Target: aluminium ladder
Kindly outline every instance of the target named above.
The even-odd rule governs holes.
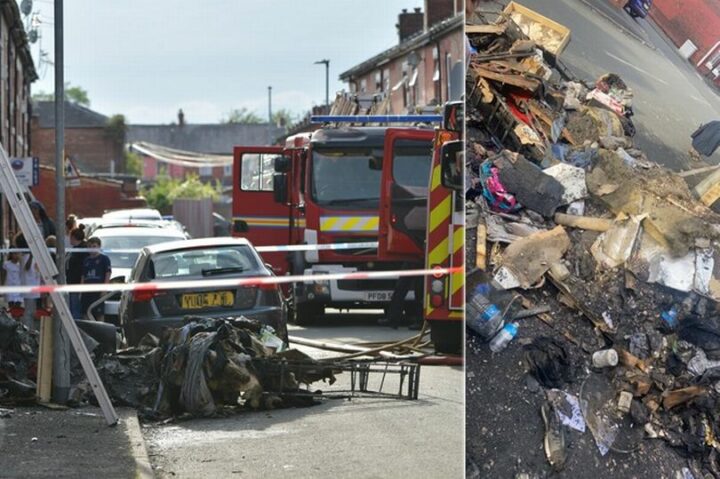
[[[11,167],[10,161],[4,148],[0,144],[0,190],[4,193],[27,242],[34,259],[38,265],[44,284],[52,286],[57,285],[58,270],[50,255],[38,226],[35,221],[23,192]],[[118,421],[118,417],[109,398],[69,309],[67,301],[60,292],[52,291],[50,295],[59,317],[75,351],[101,408],[108,425],[115,425]]]

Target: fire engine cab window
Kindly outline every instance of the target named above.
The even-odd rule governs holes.
[[[372,167],[379,161],[373,159],[375,154],[369,150],[350,150],[336,151],[315,149],[312,156],[312,179],[311,192],[313,200],[319,205],[330,208],[345,208],[349,207],[364,208],[379,208],[380,187],[382,172],[380,168]]]
[[[273,191],[274,159],[279,155],[261,154],[243,154],[241,162],[241,189],[245,191]]]
[[[397,142],[394,146],[393,155],[393,178],[398,185],[408,187],[427,187],[432,157],[432,147],[430,142],[426,141],[413,141],[406,140]]]

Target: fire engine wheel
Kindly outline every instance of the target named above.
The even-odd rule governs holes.
[[[296,304],[295,308],[294,321],[295,324],[300,326],[310,324],[318,319],[324,314],[324,308],[322,305],[312,304]]]
[[[436,352],[450,354],[462,354],[463,338],[463,331],[464,321],[431,321],[431,339],[435,347]]]

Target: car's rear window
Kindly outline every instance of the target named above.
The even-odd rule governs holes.
[[[170,279],[192,277],[199,277],[233,275],[248,273],[257,273],[261,266],[250,247],[241,245],[226,246],[198,248],[187,250],[156,253],[148,262],[147,276],[156,279]]]
[[[102,249],[109,249],[134,250],[136,251],[114,252],[106,253],[111,261],[111,267],[116,268],[133,268],[141,248],[148,246],[165,242],[183,240],[182,236],[175,237],[161,236],[118,236],[104,237],[100,236],[102,243]]]

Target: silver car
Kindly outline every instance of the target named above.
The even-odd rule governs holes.
[[[210,317],[235,317],[244,316],[270,326],[275,330],[275,334],[287,343],[287,307],[278,285],[251,285],[227,287],[203,286],[202,283],[218,279],[274,276],[272,270],[264,264],[256,250],[245,238],[225,238],[196,239],[144,247],[131,273],[130,283],[160,283],[166,281],[197,281],[197,285],[186,289],[135,291],[122,293],[119,315],[128,345],[135,345],[148,332],[161,338],[164,328],[181,326],[186,315]]]
[[[118,250],[126,250],[122,251],[105,253],[111,260],[111,280],[124,282],[129,279],[131,270],[137,259],[140,251],[143,247],[165,242],[171,242],[186,239],[185,234],[174,227],[160,227],[156,225],[145,226],[140,224],[132,225],[112,226],[97,227],[91,234],[101,240],[103,249]],[[118,295],[105,301],[104,312],[107,321],[117,323],[119,300]]]

